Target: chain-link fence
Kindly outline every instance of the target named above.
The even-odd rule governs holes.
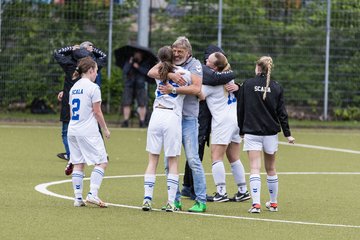
[[[300,118],[312,117],[319,118],[323,115],[325,68],[327,0],[204,0],[200,1],[188,0],[152,0],[149,40],[150,47],[156,52],[159,47],[171,44],[178,36],[186,35],[192,43],[194,56],[203,61],[203,50],[210,44],[218,45],[219,27],[221,31],[221,46],[227,54],[233,69],[237,75],[237,83],[254,76],[255,60],[264,55],[272,55],[275,65],[272,78],[281,83],[285,90],[287,104],[292,116]],[[83,41],[90,40],[99,48],[108,53],[109,9],[109,0],[83,0],[75,1],[67,0],[29,1],[1,0],[0,43],[0,104],[2,109],[7,109],[11,103],[30,103],[35,98],[41,98],[56,106],[56,95],[62,88],[64,74],[52,56],[54,50],[64,46],[78,44]],[[360,0],[349,0],[345,1],[333,0],[331,4],[331,19],[329,73],[329,116],[341,119],[360,119],[360,77],[355,69],[360,62]],[[116,0],[113,6],[113,42],[111,51],[129,43],[137,43],[137,19],[139,0]],[[111,76],[109,80],[105,68],[102,73],[103,82],[102,91],[105,104],[109,104],[111,112],[118,111],[121,101],[123,80],[121,69],[115,65],[115,60],[112,60]],[[222,4],[222,20],[220,26],[218,17],[220,1]]]

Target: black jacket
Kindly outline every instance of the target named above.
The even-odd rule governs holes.
[[[147,75],[148,71],[152,68],[151,63],[145,60],[140,63],[139,64],[139,68],[135,68],[132,64],[127,61],[125,63],[123,69],[123,74],[125,82],[125,88],[144,89],[145,87],[145,82],[149,82],[151,81],[149,77]]]
[[[73,51],[71,46],[67,46],[54,51],[54,58],[59,64],[62,68],[65,73],[65,77],[64,81],[63,92],[62,104],[60,116],[60,121],[66,121],[66,122],[70,121],[70,115],[69,96],[69,92],[71,88],[78,79],[72,81],[72,76],[76,68],[78,60],[82,58],[87,56],[91,56],[97,62],[98,68],[98,73],[102,67],[106,66],[106,61],[107,57],[106,54],[99,49],[94,47],[92,52],[90,52],[85,49],[78,49]]]
[[[263,95],[266,84],[266,75],[261,75],[251,79],[246,80],[240,88],[240,107],[238,113],[238,121],[241,135],[245,134],[262,135],[260,136],[269,135],[275,135],[282,130],[285,137],[291,136],[291,134],[288,122],[288,115],[285,106],[283,92],[283,88],[275,81],[271,80],[265,101],[263,99]]]

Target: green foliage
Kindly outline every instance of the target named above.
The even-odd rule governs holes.
[[[353,120],[360,121],[360,108],[358,107],[348,107],[346,108],[335,108],[334,111],[334,115],[336,120]]]
[[[236,81],[240,82],[254,75],[254,62],[263,55],[269,55],[274,59],[275,67],[271,77],[284,87],[287,105],[310,107],[311,111],[320,113],[323,105],[325,70],[326,19],[327,11],[326,1],[318,0],[307,1],[223,0],[222,47],[228,55],[232,68],[238,76]],[[85,40],[93,41],[96,46],[108,53],[108,20],[109,8],[104,1],[66,1],[65,5],[30,3],[32,1],[14,1],[4,5],[2,17],[2,41],[0,63],[0,103],[2,107],[14,102],[30,102],[35,97],[45,98],[56,105],[56,94],[62,88],[64,73],[52,57],[52,52],[62,46],[77,44]],[[358,0],[347,1],[333,0],[331,4],[331,28],[329,82],[329,109],[343,109],[360,106],[360,80],[356,70],[360,61],[360,5]],[[219,0],[198,1],[194,0],[167,1],[172,8],[164,8],[152,9],[150,45],[154,52],[162,46],[171,44],[178,36],[185,35],[190,39],[193,47],[193,55],[202,61],[205,48],[210,44],[217,44]],[[137,35],[136,28],[138,0],[126,0],[123,5],[114,4],[113,31],[113,50],[128,43],[135,43]],[[110,107],[116,111],[121,102],[122,86],[122,75],[121,70],[112,61],[111,79],[107,78],[106,69],[102,69],[104,96],[110,96]]]

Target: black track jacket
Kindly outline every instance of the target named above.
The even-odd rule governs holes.
[[[282,130],[285,137],[291,136],[291,134],[288,122],[288,115],[285,106],[283,94],[283,88],[275,81],[271,80],[265,101],[263,99],[263,95],[266,84],[266,75],[259,75],[254,78],[246,80],[241,87],[240,92],[240,105],[238,113],[238,120],[240,131],[240,135],[247,134],[259,135],[263,136],[268,135],[275,135]]]
[[[106,66],[107,57],[105,53],[99,49],[94,47],[92,52],[88,52],[87,50],[83,49],[72,50],[73,46],[67,46],[54,51],[54,58],[59,64],[65,72],[65,76],[63,90],[63,94],[60,117],[60,121],[70,122],[70,107],[68,102],[69,100],[69,92],[71,88],[77,80],[72,80],[72,76],[77,66],[78,60],[82,58],[87,56],[91,56],[97,63],[98,67],[98,71],[99,73],[102,67]]]

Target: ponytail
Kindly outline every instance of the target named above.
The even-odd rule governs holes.
[[[263,95],[263,100],[267,99],[266,98],[267,91],[269,87],[270,83],[270,76],[272,71],[273,65],[273,61],[271,57],[267,56],[264,56],[257,60],[256,64],[261,68],[261,74],[266,74],[266,84],[265,89]]]
[[[92,67],[94,70],[97,64],[92,58],[88,56],[88,57],[83,58],[79,60],[78,64],[72,76],[72,80],[76,80],[78,78],[84,73],[88,72]]]

